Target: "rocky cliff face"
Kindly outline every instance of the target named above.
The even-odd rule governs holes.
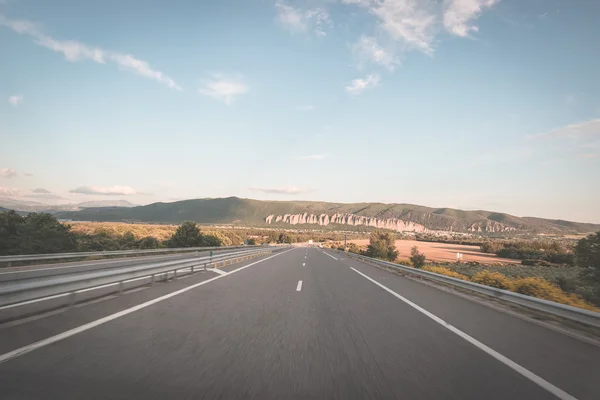
[[[468,229],[468,231],[473,232],[505,232],[516,231],[516,228],[512,227],[509,227],[497,222],[488,222],[484,223],[480,223],[472,224]]]
[[[399,232],[426,232],[434,230],[428,228],[421,224],[396,218],[382,218],[361,216],[353,214],[337,213],[332,215],[322,214],[317,215],[313,214],[304,213],[300,214],[268,215],[265,219],[266,224],[279,223],[294,225],[312,224],[324,226],[331,224],[358,226],[362,225],[367,226],[387,229]],[[490,221],[484,223],[475,223],[468,226],[456,226],[461,224],[453,223],[446,227],[435,229],[450,232],[455,231],[459,232],[463,231],[478,232],[501,232],[514,231],[515,228],[506,226],[498,222]]]
[[[360,216],[353,214],[343,214],[337,213],[330,216],[325,214],[316,215],[304,213],[304,214],[269,215],[265,220],[267,224],[276,223],[285,223],[293,225],[304,224],[315,224],[325,226],[331,224],[358,226],[362,225],[393,230],[400,232],[426,232],[427,230],[424,226],[410,221],[404,221],[396,218],[382,219],[371,217]]]

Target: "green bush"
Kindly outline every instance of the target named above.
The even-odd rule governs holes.
[[[378,230],[371,233],[370,238],[370,243],[365,254],[370,257],[377,258],[389,261],[395,261],[398,255],[398,251],[396,251],[394,235],[390,232],[386,232]]]
[[[425,264],[426,258],[424,254],[423,253],[419,253],[418,248],[417,246],[413,246],[411,249],[411,253],[410,260],[413,267],[418,269],[422,268]]]

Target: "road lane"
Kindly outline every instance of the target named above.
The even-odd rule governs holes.
[[[349,259],[343,255],[335,254],[346,268],[354,268],[383,284],[475,338],[557,386],[581,399],[596,399],[600,397],[600,348],[555,331],[456,295],[357,261]]]
[[[346,399],[384,398],[412,399],[417,398],[496,399],[516,398],[551,399],[552,395],[353,272],[343,260],[336,260],[315,249],[296,249],[182,294],[0,365],[0,393],[11,399],[63,398],[215,399],[335,398]],[[299,281],[303,282],[301,292],[295,290]]]

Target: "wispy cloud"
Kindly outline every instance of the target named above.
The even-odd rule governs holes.
[[[600,137],[600,118],[569,125],[555,129],[545,133],[530,136],[526,137],[530,139],[547,138],[565,138],[580,141],[584,141]]]
[[[293,33],[307,33],[311,32],[318,36],[326,36],[326,30],[332,25],[327,11],[321,8],[315,8],[304,10],[289,5],[282,1],[278,1],[275,5],[277,13],[277,21],[286,29]]]
[[[593,159],[597,158],[597,154],[595,153],[586,153],[584,154],[580,154],[581,159],[582,158],[589,159]]]
[[[223,102],[228,105],[231,105],[237,97],[246,93],[249,91],[249,86],[245,84],[240,76],[229,76],[222,74],[214,74],[211,78],[203,81],[203,85],[199,90],[200,93],[206,95]]]
[[[18,175],[15,169],[13,168],[1,168],[0,171],[0,176],[4,177],[9,179],[17,176]]]
[[[70,40],[58,40],[42,32],[40,28],[32,22],[24,20],[15,20],[6,18],[4,15],[0,14],[0,26],[8,27],[17,33],[29,36],[33,39],[34,43],[40,46],[62,54],[70,62],[82,61],[86,60],[102,64],[109,62],[113,63],[124,69],[130,70],[138,75],[157,81],[175,90],[182,90],[182,88],[170,77],[159,71],[152,69],[146,61],[136,58],[132,55],[119,53],[87,45],[78,41]]]
[[[306,188],[301,188],[294,186],[289,186],[287,187],[272,188],[250,187],[249,190],[272,194],[280,194],[295,195],[305,193],[311,190]]]
[[[13,95],[8,98],[9,103],[14,106],[16,107],[20,105],[23,102],[24,98],[22,95]]]
[[[446,30],[455,35],[461,37],[467,37],[470,32],[478,32],[479,29],[477,25],[472,24],[472,21],[477,19],[483,12],[487,8],[491,8],[500,1],[498,0],[445,0],[444,3],[445,10],[444,11],[443,22]]]
[[[33,193],[42,194],[47,194],[52,193],[46,189],[42,188],[37,188],[32,190]]]
[[[30,177],[35,175],[32,173],[24,173],[24,176]]]
[[[134,195],[145,194],[138,191],[128,186],[111,186],[107,187],[91,186],[83,186],[70,190],[70,193],[84,194],[89,195],[109,195],[107,196],[116,195]]]
[[[380,77],[375,74],[369,74],[363,79],[361,78],[352,80],[350,84],[345,88],[348,93],[352,95],[357,95],[361,93],[366,89],[374,87],[380,84]]]
[[[382,47],[374,37],[366,35],[362,35],[353,47],[353,52],[361,58],[382,66],[391,71],[397,66],[402,55],[409,51],[416,50],[429,55],[433,54],[435,50],[436,38],[440,33],[446,31],[453,35],[464,37],[469,36],[469,32],[477,32],[479,28],[472,23],[486,10],[496,4],[500,0],[343,0],[343,3],[357,6],[366,10],[368,14],[374,16],[376,21],[376,30],[379,39],[384,39],[386,46]]]
[[[300,106],[296,106],[296,110],[299,111],[309,111],[314,110],[315,107],[312,105],[298,105]]]
[[[416,49],[428,54],[433,53],[433,43],[436,33],[436,23],[438,18],[437,11],[437,3],[432,0],[342,0],[347,4],[354,4],[367,9],[369,13],[377,18],[379,28],[385,32],[394,40],[398,43],[402,50]]]
[[[315,155],[310,155],[299,157],[300,160],[321,160],[327,158],[328,155],[326,154],[313,154]]]
[[[0,196],[18,196],[22,193],[21,190],[14,188],[4,187],[0,186]]]
[[[381,47],[375,38],[370,36],[362,35],[357,42],[352,47],[353,52],[358,61],[359,70],[365,63],[372,63],[380,65],[393,72],[396,66],[400,65],[400,61],[397,57],[392,49],[388,50]]]

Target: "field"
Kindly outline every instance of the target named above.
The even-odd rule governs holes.
[[[420,252],[425,254],[427,260],[441,262],[456,262],[457,258],[457,253],[462,253],[462,262],[474,261],[483,264],[492,264],[496,263],[511,264],[520,264],[519,260],[501,258],[495,255],[481,252],[479,246],[461,245],[431,242],[425,242],[410,240],[396,240],[395,244],[396,248],[399,252],[399,259],[407,259],[410,255],[410,250],[413,246],[417,246]],[[349,240],[348,243],[354,243],[360,246],[366,246],[370,243],[368,239],[363,239],[359,240]]]

